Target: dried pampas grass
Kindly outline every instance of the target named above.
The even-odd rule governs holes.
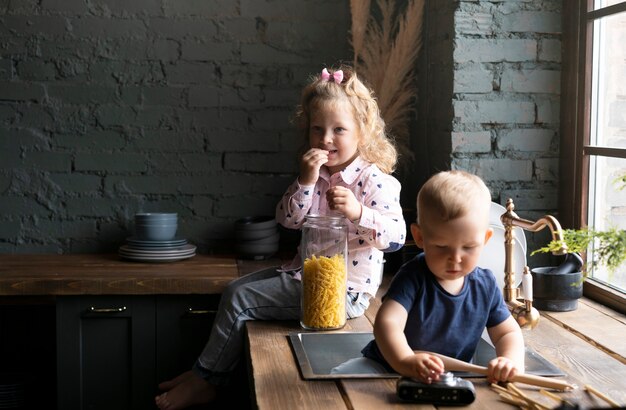
[[[369,16],[371,0],[350,0],[350,5],[352,20],[352,37],[351,41],[354,52],[354,59],[353,64],[356,69],[359,56],[358,54],[363,48],[363,43],[365,36],[365,32]]]
[[[379,107],[389,133],[394,137],[399,151],[405,153],[404,160],[414,157],[410,152],[409,130],[410,116],[414,109],[417,96],[416,73],[416,62],[422,43],[422,31],[424,0],[409,0],[404,14],[396,13],[394,0],[375,0],[381,14],[378,21],[370,13],[370,0],[350,0],[352,19],[352,37],[351,41],[354,52],[354,67],[357,73],[367,81],[374,90],[378,98]]]

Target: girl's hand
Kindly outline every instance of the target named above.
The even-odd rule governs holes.
[[[319,177],[319,171],[322,165],[328,161],[328,151],[317,148],[312,148],[305,152],[300,163],[300,175],[298,180],[301,185],[314,185],[317,181]]]
[[[489,362],[488,367],[489,374],[488,374],[487,378],[490,383],[493,383],[501,381],[507,381],[519,373],[520,373],[514,362],[510,359],[505,357],[500,356],[493,359]]]
[[[440,376],[445,370],[443,362],[439,357],[426,353],[415,353],[414,355],[409,357],[408,360],[403,360],[410,370],[406,375],[417,379],[422,382],[429,384],[434,381],[438,381]]]
[[[360,219],[362,210],[362,206],[361,204],[350,190],[341,186],[334,186],[329,189],[326,194],[326,198],[330,209],[341,213],[351,221]]]

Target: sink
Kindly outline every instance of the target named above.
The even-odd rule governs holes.
[[[289,338],[303,378],[308,379],[366,378],[398,378],[398,373],[389,373],[345,374],[331,373],[331,369],[352,358],[361,357],[361,349],[374,338],[372,332],[313,332],[309,333],[290,333]],[[527,373],[542,376],[565,376],[560,370],[528,346],[526,348],[525,364]],[[480,341],[472,363],[483,366],[487,366],[488,362],[495,357],[495,349],[488,340],[483,337]],[[454,372],[458,377],[484,377],[486,376],[463,372]]]

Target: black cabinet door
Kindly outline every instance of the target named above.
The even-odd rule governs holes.
[[[52,410],[56,409],[56,387],[54,381],[56,377],[56,349],[55,306],[46,299],[38,300],[26,297],[22,298],[0,297],[0,409],[8,408],[43,409]]]
[[[208,340],[215,315],[219,302],[219,295],[174,295],[170,296],[159,296],[156,301],[157,309],[156,338],[157,353],[156,358],[156,367],[157,379],[161,381],[168,380],[190,369]]]
[[[70,296],[59,298],[57,302],[57,389],[59,409],[87,409],[91,410],[108,409],[153,409],[155,388],[155,309],[154,297],[130,296]]]

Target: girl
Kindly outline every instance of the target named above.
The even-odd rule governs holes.
[[[325,69],[304,88],[297,112],[297,122],[308,143],[308,148],[301,158],[299,176],[287,190],[276,209],[276,220],[284,226],[292,229],[301,227],[307,214],[320,214],[339,213],[345,217],[349,226],[347,314],[348,318],[360,317],[369,305],[369,299],[376,294],[379,284],[384,252],[396,251],[404,245],[406,229],[399,200],[401,184],[389,174],[394,170],[397,158],[396,150],[385,134],[385,127],[373,94],[349,68],[330,73]],[[301,284],[300,280],[301,258],[298,254],[291,263],[279,268],[272,268],[249,274],[234,281],[224,291],[209,340],[192,370],[158,386],[166,392],[156,397],[156,404],[161,409],[173,410],[211,401],[215,398],[217,386],[226,384],[243,351],[245,320],[298,320],[300,315]]]

